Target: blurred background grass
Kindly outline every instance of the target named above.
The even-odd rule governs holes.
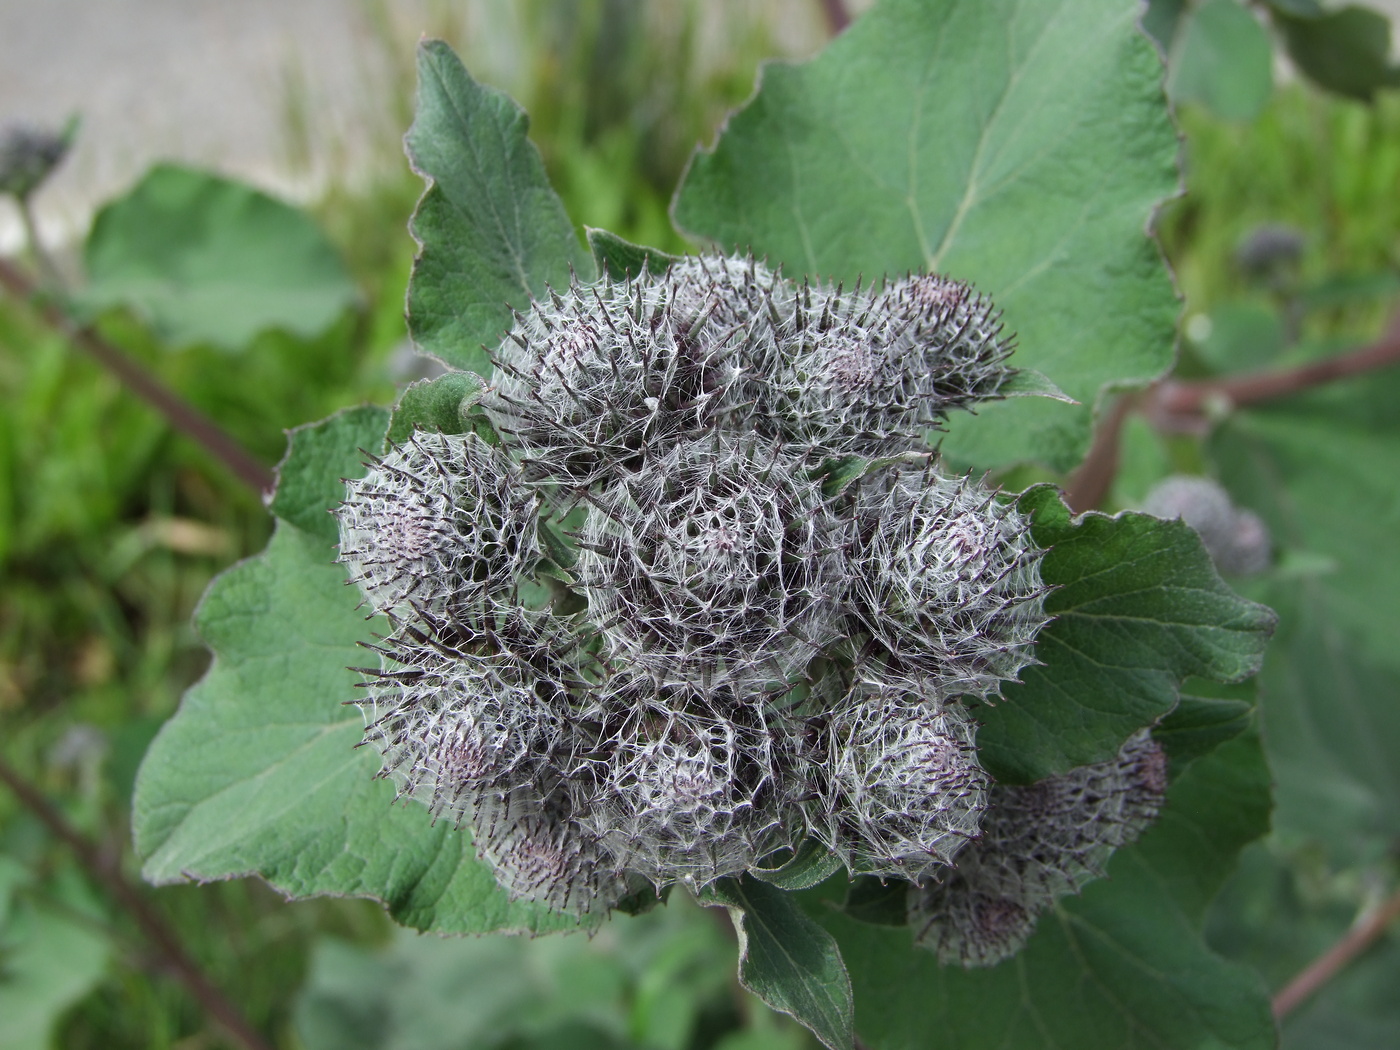
[[[145,745],[208,662],[189,617],[212,575],[265,543],[270,521],[260,504],[218,465],[12,300],[0,298],[0,713],[3,752],[135,878],[127,824],[133,778]],[[686,248],[667,220],[667,204],[694,143],[710,141],[724,113],[748,96],[759,60],[795,50],[776,38],[772,6],[698,0],[527,0],[484,35],[482,4],[439,5],[425,32],[447,38],[483,77],[511,91],[532,116],[532,136],[573,219],[670,252]],[[1370,107],[1292,83],[1276,90],[1261,118],[1241,126],[1188,106],[1181,114],[1189,195],[1165,209],[1159,231],[1185,296],[1188,320],[1278,295],[1240,268],[1239,245],[1262,224],[1287,224],[1303,238],[1294,281],[1333,295],[1305,319],[1312,335],[1363,338],[1379,328],[1400,260],[1400,100],[1389,94]],[[364,10],[386,74],[368,162],[321,185],[311,210],[343,254],[361,292],[361,306],[315,341],[266,334],[238,357],[199,347],[170,354],[133,318],[108,314],[102,330],[270,463],[282,455],[283,430],[361,401],[387,402],[414,367],[407,350],[402,302],[414,247],[404,228],[422,186],[402,161],[398,143],[412,113],[413,42],[386,0],[367,0]],[[374,971],[365,952],[402,943],[377,904],[339,899],[287,904],[256,880],[160,889],[149,894],[208,972],[281,1047],[301,1047],[331,1004],[362,1002],[371,1013],[357,1031],[367,1047],[420,1045],[393,1041],[389,1029],[406,1022],[370,992],[413,969],[411,959]],[[735,988],[732,952],[713,914],[675,907],[582,945],[614,983],[600,995],[613,1017],[524,1032],[506,1026],[480,1032],[472,1046],[584,1046],[632,1045],[739,1048],[805,1045],[805,1036]],[[230,1045],[147,952],[125,916],[110,905],[36,820],[0,791],[0,852],[13,876],[0,879],[0,917],[12,895],[90,929],[94,979],[71,992],[53,1043],[73,1050],[218,1047]],[[283,122],[288,168],[309,168],[327,151],[305,83],[288,67]],[[577,962],[543,956],[491,962],[533,970],[540,996]],[[1184,369],[1206,350],[1211,325],[1188,322]],[[687,947],[663,966],[653,926]],[[824,30],[814,2],[805,38],[817,41]],[[473,981],[469,946],[453,965]]]

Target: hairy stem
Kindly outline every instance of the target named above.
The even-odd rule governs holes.
[[[123,351],[90,329],[79,325],[54,302],[37,298],[38,290],[30,278],[6,260],[0,259],[0,285],[16,297],[30,302],[44,321],[98,361],[137,395],[158,411],[172,426],[197,442],[220,461],[241,481],[260,495],[272,489],[273,473],[216,423],[163,384]]]
[[[107,856],[100,848],[77,831],[39,791],[6,763],[0,759],[0,778],[23,804],[60,840],[70,848],[87,871],[129,913],[144,936],[155,949],[169,970],[212,1017],[218,1020],[243,1050],[272,1050],[271,1046],[241,1012],[205,974],[185,950],[175,933],[152,907],[142,894],[121,872],[117,858]]]
[[[1355,926],[1330,949],[1314,961],[1285,986],[1274,998],[1272,1004],[1275,1017],[1281,1020],[1303,1003],[1381,936],[1388,925],[1400,917],[1400,892],[1397,892],[1369,916]]]

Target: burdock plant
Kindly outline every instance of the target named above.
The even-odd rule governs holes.
[[[1201,910],[1242,846],[1266,827],[1268,785],[1246,687],[1272,625],[1269,612],[1230,593],[1190,525],[1132,512],[1075,514],[1056,488],[1089,447],[1092,407],[1169,369],[1177,304],[1144,224],[1175,185],[1175,137],[1160,99],[1160,64],[1129,0],[963,4],[880,0],[809,66],[772,68],[752,101],[691,164],[672,214],[702,251],[676,258],[591,229],[586,248],[547,179],[518,106],[472,80],[444,44],[424,44],[410,158],[429,183],[411,225],[420,247],[408,296],[409,332],[448,372],[405,391],[393,411],[364,406],[295,432],[270,508],[280,521],[267,552],[232,570],[213,589],[198,618],[217,660],[147,753],[135,803],[137,844],[154,881],[260,873],[287,895],[354,894],[381,898],[401,923],[447,933],[584,931],[684,893],[729,910],[739,934],[741,982],[839,1048],[932,1046],[1122,1048],[1268,1045],[1274,1024],[1256,977],[1216,957],[1200,936]],[[1079,403],[1018,395],[1053,392],[1040,368]]]

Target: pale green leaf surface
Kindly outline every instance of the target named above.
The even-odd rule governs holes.
[[[242,350],[258,333],[275,328],[306,338],[318,336],[355,302],[357,291],[344,264],[325,235],[308,215],[247,185],[220,176],[173,165],[157,165],[125,196],[106,205],[96,216],[83,252],[88,284],[79,295],[79,304],[88,311],[128,305],[150,323],[157,336],[171,345],[209,344],[230,351]]]
[[[549,184],[538,150],[527,138],[528,116],[509,96],[475,82],[445,42],[429,40],[419,46],[417,114],[405,142],[414,170],[430,182],[410,226],[422,249],[415,262],[408,300],[409,330],[419,347],[453,367],[489,374],[490,366],[481,346],[495,347],[512,325],[511,308],[524,309],[549,286],[566,287],[572,270],[587,281],[596,273],[592,256],[582,246],[559,198]]]
[[[1131,733],[1162,718],[1176,705],[1182,680],[1192,675],[1224,682],[1240,680],[1257,671],[1274,619],[1268,609],[1238,597],[1219,579],[1195,533],[1184,525],[1130,512],[1111,517],[1094,512],[1074,520],[1053,488],[1039,485],[1020,497],[1021,510],[1032,514],[1034,539],[1049,550],[1042,565],[1042,579],[1057,588],[1046,600],[1046,611],[1055,617],[1037,638],[1036,656],[1044,665],[1026,669],[1019,684],[1008,684],[994,706],[977,708],[979,753],[986,768],[1001,781],[1025,783],[1110,757]]]
[[[388,625],[367,621],[326,537],[302,530],[282,520],[266,551],[224,573],[204,596],[195,623],[215,654],[214,664],[152,743],[138,777],[133,809],[135,842],[148,879],[157,883],[258,874],[288,896],[349,895],[381,898],[403,924],[446,932],[572,929],[577,921],[505,897],[487,867],[474,859],[470,836],[442,822],[434,826],[425,806],[393,803],[392,785],[374,778],[380,763],[372,749],[355,749],[363,731],[360,711],[343,703],[356,696],[359,676],[347,667],[374,661],[357,643],[371,640]],[[351,460],[366,435],[383,434],[384,410],[371,410],[360,428],[346,426],[348,412],[295,434],[284,476],[308,479],[282,490],[282,508],[293,517],[323,515],[331,500],[302,456],[329,463]]]
[[[789,1014],[814,1032],[826,1046],[836,1050],[853,1046],[851,981],[834,938],[806,915],[790,894],[753,878],[721,879],[702,894],[702,903],[723,905],[728,909],[739,937],[739,976],[742,984],[773,1008]]]
[[[1168,88],[1175,102],[1201,102],[1219,116],[1236,121],[1251,121],[1263,111],[1272,92],[1272,48],[1265,29],[1238,0],[1209,0],[1190,12],[1173,49]]]
[[[0,1046],[8,1050],[50,1050],[53,1030],[63,1013],[89,992],[104,976],[110,950],[109,942],[91,923],[21,900],[0,927]]]
[[[1274,1030],[1266,991],[1254,972],[1218,957],[1203,944],[1199,932],[1204,909],[1234,865],[1238,849],[1268,828],[1268,772],[1255,737],[1234,740],[1190,765],[1172,785],[1162,816],[1134,846],[1118,851],[1109,864],[1108,877],[1090,884],[1079,897],[1062,899],[1043,919],[1023,952],[993,968],[974,970],[940,966],[934,954],[912,947],[909,929],[859,923],[812,897],[815,915],[837,938],[855,984],[857,1031],[872,1050],[913,1050],[934,1045],[969,1050],[1043,1050],[1046,1046],[1091,1050],[1194,1050],[1201,1047],[1262,1050],[1274,1047]]]
[[[1031,398],[992,403],[954,419],[944,448],[955,460],[987,467],[1030,459],[1067,469],[1086,448],[1091,408],[1105,384],[1140,384],[1171,365],[1176,305],[1167,272],[1144,230],[1157,203],[1177,190],[1176,139],[1164,104],[1161,61],[1137,25],[1141,5],[1135,0],[990,0],[974,3],[885,0],[867,12],[815,59],[803,65],[768,65],[755,98],[729,120],[712,151],[696,153],[673,208],[680,228],[726,247],[750,248],[787,272],[853,281],[926,269],[972,281],[1001,307],[1020,344],[1012,364],[1038,369],[1084,407]]]

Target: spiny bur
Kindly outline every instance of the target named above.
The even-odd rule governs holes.
[[[970,477],[949,479],[932,470],[894,468],[861,485],[855,501],[856,542],[852,554],[852,597],[857,616],[872,637],[896,662],[934,680],[941,694],[990,696],[1034,661],[1034,640],[1047,619],[1042,605],[1047,589],[1040,580],[1041,551],[1030,536],[1030,520]]]
[[[509,588],[538,558],[536,497],[520,485],[518,469],[505,452],[472,434],[461,436],[418,432],[380,458],[375,458],[364,478],[348,481],[346,499],[339,509],[340,557],[374,613],[412,614],[413,609],[441,613],[449,603],[468,604]]]
[[[626,699],[613,697],[613,707],[629,712],[588,777],[580,778],[589,794],[583,820],[618,867],[643,875],[659,888],[676,881],[700,888],[722,877],[740,874],[779,848],[793,846],[793,811],[788,805],[782,758],[761,710],[738,695],[722,695],[721,702],[692,690],[665,690],[658,694],[646,682],[633,682]]]
[[[953,863],[960,850],[977,835],[986,805],[988,779],[976,760],[974,723],[961,704],[945,702],[936,682],[926,682],[921,690],[912,682],[889,683],[865,678],[858,680],[834,714],[822,720],[813,754],[819,768],[817,796],[805,805],[813,835],[842,860],[850,871],[915,880]]]
[[[577,575],[593,619],[607,639],[612,656],[666,684],[686,683],[703,686],[758,685],[798,673],[834,637],[847,582],[842,554],[843,527],[798,458],[777,447],[744,443],[717,432],[706,437],[675,442],[615,485],[595,491],[580,538]]]

